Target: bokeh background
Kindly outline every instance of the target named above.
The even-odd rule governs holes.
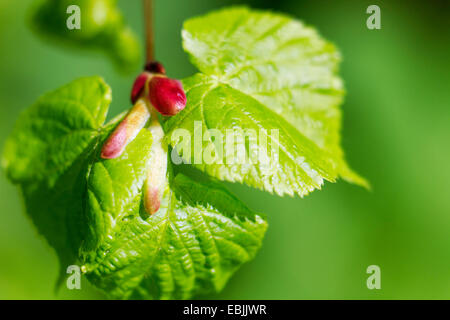
[[[183,0],[156,0],[156,55],[166,66],[170,76],[180,78],[191,75],[194,71],[181,47],[180,30],[185,19],[227,5],[244,3],[254,7],[286,12],[318,28],[322,35],[336,44],[341,49],[344,59],[340,70],[348,92],[344,106],[343,143],[350,165],[369,179],[374,187],[372,193],[340,181],[304,198],[281,198],[239,185],[226,184],[253,209],[267,214],[270,225],[264,244],[256,259],[237,272],[223,292],[206,298],[237,299],[450,299],[450,13],[448,1],[363,1],[346,0],[312,1],[288,0],[267,1]],[[134,76],[119,75],[102,53],[69,50],[44,43],[30,32],[26,24],[27,10],[32,1],[0,0],[0,148],[11,130],[19,112],[30,105],[43,93],[84,75],[102,75],[113,89],[113,103],[109,114],[114,115],[129,107],[129,92]],[[81,299],[104,298],[82,278],[82,290],[70,291],[63,287],[56,295],[54,288],[58,267],[56,255],[37,233],[24,213],[19,193],[0,173],[0,299]],[[133,29],[142,36],[143,25],[140,0],[118,2]],[[371,3],[381,6],[382,30],[366,29],[366,9]],[[381,290],[368,290],[366,286],[366,267],[374,264],[381,267]]]

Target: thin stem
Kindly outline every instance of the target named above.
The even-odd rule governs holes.
[[[145,27],[146,49],[146,61],[147,63],[153,61],[154,61],[154,43],[153,20],[153,1],[151,0],[143,0],[144,11]]]

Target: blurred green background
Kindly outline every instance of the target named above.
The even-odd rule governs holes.
[[[321,34],[341,48],[344,59],[341,69],[348,93],[344,105],[343,145],[351,166],[370,180],[373,186],[372,193],[339,180],[305,198],[281,198],[239,185],[226,184],[253,209],[267,214],[270,225],[264,244],[256,259],[237,272],[223,292],[206,298],[232,299],[450,299],[450,23],[449,1],[315,1],[281,0],[274,1],[156,0],[156,57],[166,65],[170,76],[180,78],[190,75],[195,71],[181,47],[180,29],[185,19],[230,4],[246,3],[253,7],[271,9],[288,13],[318,28]],[[120,76],[102,53],[69,50],[44,43],[32,34],[26,24],[27,10],[32,1],[0,0],[0,148],[11,130],[20,111],[32,104],[42,93],[56,88],[80,76],[97,74],[103,76],[113,89],[113,103],[109,115],[114,115],[129,107],[129,92],[134,76]],[[82,278],[82,290],[70,291],[64,287],[55,295],[54,288],[58,268],[56,255],[37,233],[24,213],[19,194],[1,173],[0,178],[0,299],[79,299],[104,298]],[[133,29],[142,36],[141,2],[120,0],[119,4]],[[366,29],[366,9],[371,3],[381,6],[382,30]],[[366,267],[374,264],[381,267],[381,290],[368,290],[366,286]]]

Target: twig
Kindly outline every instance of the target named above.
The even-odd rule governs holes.
[[[145,25],[146,50],[146,63],[153,61],[154,61],[154,43],[153,20],[153,1],[151,0],[143,0],[144,13]]]

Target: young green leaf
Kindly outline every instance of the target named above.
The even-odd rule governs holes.
[[[167,299],[185,299],[197,295],[221,290],[230,276],[244,263],[252,259],[260,247],[267,225],[264,219],[250,210],[226,190],[215,183],[200,184],[183,175],[177,175],[166,189],[160,209],[153,216],[148,216],[143,207],[143,189],[145,173],[148,162],[152,160],[150,154],[151,137],[148,130],[143,130],[120,157],[112,160],[100,160],[93,165],[88,178],[88,196],[87,207],[88,223],[91,229],[93,242],[88,244],[83,251],[84,270],[93,284],[100,288],[112,298]]]
[[[83,219],[83,205],[86,188],[85,175],[102,132],[102,127],[111,99],[111,90],[100,77],[90,77],[77,80],[59,89],[42,96],[35,104],[22,113],[11,135],[6,141],[2,161],[2,165],[10,179],[20,187],[24,197],[26,211],[39,231],[57,252],[63,268],[77,259],[78,250],[86,229],[86,224]]]
[[[217,146],[223,145],[224,150],[243,147],[247,158],[254,152],[264,153],[266,149],[275,147],[279,149],[279,157],[269,157],[269,163],[229,161],[223,158],[211,163],[195,161],[194,138],[192,142],[191,153],[183,157],[205,172],[222,180],[237,181],[272,192],[304,195],[321,186],[323,179],[334,181],[338,176],[355,183],[368,186],[366,181],[351,170],[346,163],[340,145],[340,130],[341,112],[339,108],[344,91],[341,81],[337,74],[339,54],[334,46],[320,37],[315,30],[288,16],[236,7],[222,10],[189,20],[183,25],[183,47],[201,73],[184,80],[188,103],[185,109],[176,117],[167,120],[165,126],[170,143],[175,146],[181,141],[174,132],[178,128],[185,128],[195,136],[195,130],[203,132],[202,150],[214,150],[219,154],[223,153]],[[207,133],[207,129],[218,129],[225,138],[227,130],[236,128],[262,130],[262,134],[256,138],[256,150],[250,150],[245,140],[217,142]],[[278,138],[267,135],[271,129],[280,129]],[[200,128],[195,128],[195,121],[200,121]],[[267,140],[268,147],[264,148],[263,140]]]
[[[35,5],[32,11],[31,21],[33,29],[37,31],[38,34],[57,41],[81,48],[88,48],[99,49],[110,56],[120,71],[129,72],[134,70],[138,67],[140,60],[140,48],[139,43],[136,37],[129,27],[125,24],[124,19],[117,6],[117,0],[79,0],[75,2],[70,0],[40,0]],[[68,21],[71,23],[77,19],[76,14],[79,14],[80,29],[68,27]],[[78,6],[79,12],[67,10],[74,5]]]

